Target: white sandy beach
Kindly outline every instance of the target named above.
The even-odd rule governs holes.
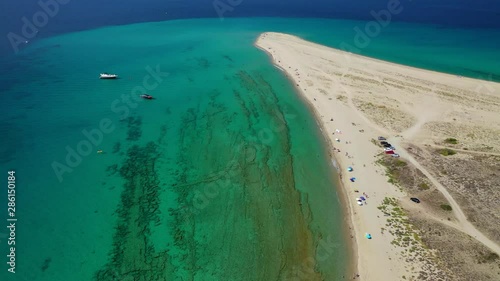
[[[401,255],[402,250],[391,244],[395,236],[380,230],[386,226],[387,218],[378,208],[386,197],[409,201],[406,194],[389,182],[383,167],[375,163],[383,149],[373,143],[380,136],[385,136],[405,161],[419,165],[401,146],[404,142],[429,143],[434,139],[444,138],[450,133],[442,132],[442,126],[457,120],[457,126],[449,129],[459,134],[462,127],[473,127],[486,136],[480,143],[470,139],[470,145],[480,150],[480,145],[486,144],[497,150],[500,146],[494,136],[500,132],[500,121],[495,111],[498,107],[498,95],[493,95],[493,91],[500,91],[498,84],[408,67],[355,55],[306,41],[294,36],[276,33],[263,33],[256,42],[256,46],[269,53],[276,65],[285,72],[315,111],[319,124],[333,146],[331,150],[340,165],[344,192],[351,217],[352,236],[356,246],[358,280],[380,281],[404,280],[421,270],[432,270],[417,262],[412,262]],[[435,185],[451,203],[456,219],[447,223],[456,225],[458,229],[474,237],[493,251],[497,251],[498,244],[490,240],[469,223],[458,205],[442,186],[436,180]],[[364,206],[358,206],[355,199],[365,193],[367,198]],[[365,238],[366,233],[371,233],[371,240]],[[350,182],[349,177],[357,177],[355,182]],[[352,172],[346,171],[349,166],[353,168]]]

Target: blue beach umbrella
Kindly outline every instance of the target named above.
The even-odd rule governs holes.
[[[351,183],[352,182],[355,182],[356,178],[354,177],[350,178]]]
[[[365,237],[368,239],[372,239],[371,234],[367,233],[366,232]]]
[[[347,169],[350,173],[351,172],[353,171],[353,168],[349,166]]]

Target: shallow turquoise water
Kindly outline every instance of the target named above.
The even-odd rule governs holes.
[[[353,39],[353,26],[363,26],[363,22],[313,19],[250,19],[201,19],[119,26],[63,35],[38,42],[2,69],[1,131],[4,138],[0,152],[1,170],[16,169],[18,190],[17,272],[14,279],[3,270],[0,276],[18,280],[340,280],[348,265],[348,254],[342,213],[329,160],[324,157],[325,147],[312,116],[282,74],[270,64],[267,56],[251,44],[262,31],[288,31],[310,40],[336,47]],[[500,58],[491,40],[498,30],[445,30],[432,26],[393,23],[359,52],[387,60],[469,76],[500,77],[494,63]],[[96,130],[103,119],[109,119],[113,130],[102,134],[102,140],[90,145],[89,153],[72,166],[66,160],[68,149],[85,150],[83,130]],[[148,74],[148,93],[156,97],[154,101],[124,101],[122,95],[136,97]],[[96,75],[103,71],[118,73],[122,78],[115,81],[98,80]],[[54,161],[72,170],[63,174],[60,182],[53,169]],[[153,78],[148,67],[168,74]]]

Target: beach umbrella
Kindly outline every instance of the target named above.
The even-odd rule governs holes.
[[[367,233],[366,232],[365,237],[368,239],[372,239],[372,238],[371,234]]]
[[[356,178],[354,177],[350,178],[351,183],[352,182],[355,182]]]
[[[350,173],[351,172],[353,171],[353,168],[349,166],[347,169]]]
[[[360,199],[364,201],[366,200],[365,197],[361,196]]]

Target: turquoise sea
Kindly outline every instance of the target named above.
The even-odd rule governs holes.
[[[0,171],[16,170],[16,274],[7,273],[6,257],[0,272],[0,280],[58,281],[66,280],[343,280],[351,265],[346,224],[336,185],[336,177],[321,134],[312,115],[282,73],[272,66],[266,54],[252,45],[262,31],[277,31],[290,33],[323,44],[338,48],[342,42],[355,46],[353,26],[365,27],[366,22],[321,19],[241,18],[237,19],[192,19],[109,27],[61,35],[39,41],[13,58],[2,61],[1,78],[0,131],[3,137],[0,153]],[[445,29],[438,26],[403,23],[392,23],[357,52],[377,58],[434,70],[498,81],[500,77],[499,30]],[[120,74],[119,80],[98,80],[98,74],[103,71]],[[0,230],[1,256],[8,252],[5,234]],[[154,96],[154,100],[138,100],[136,96],[145,91]],[[2,206],[6,206],[6,196],[1,197]]]

